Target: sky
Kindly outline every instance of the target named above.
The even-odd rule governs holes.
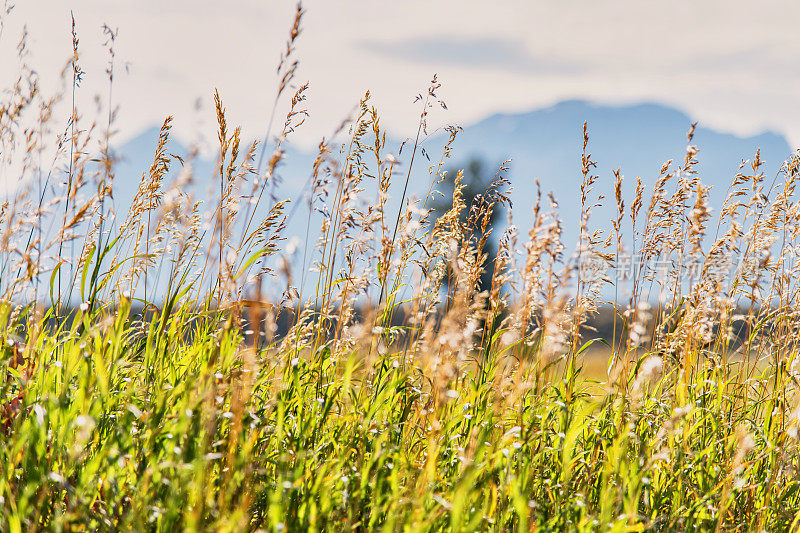
[[[678,107],[706,126],[745,135],[771,130],[784,134],[793,146],[800,145],[800,39],[796,30],[800,3],[787,1],[744,2],[739,0],[647,2],[638,0],[434,1],[389,2],[338,0],[307,0],[302,33],[297,49],[300,64],[296,82],[309,82],[309,121],[297,132],[295,141],[310,146],[329,133],[350,113],[368,88],[384,124],[398,135],[412,135],[419,117],[419,105],[412,101],[436,72],[442,85],[439,93],[449,108],[437,112],[432,124],[468,124],[497,112],[523,112],[575,97],[604,103],[657,102]],[[284,0],[135,0],[16,0],[10,13],[3,16],[0,38],[0,89],[8,87],[16,72],[15,46],[25,26],[29,34],[30,61],[41,77],[43,88],[57,88],[59,73],[71,54],[70,11],[75,17],[85,78],[76,96],[83,109],[92,110],[95,97],[108,101],[103,23],[119,31],[115,46],[117,71],[111,101],[119,107],[117,126],[122,141],[174,114],[176,133],[189,140],[198,134],[213,137],[213,90],[218,89],[228,112],[228,124],[241,124],[247,137],[263,136],[275,93],[275,69],[292,21],[296,3]]]

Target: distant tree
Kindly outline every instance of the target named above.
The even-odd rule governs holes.
[[[467,232],[464,239],[470,239],[475,245],[479,243],[481,235],[480,227],[474,224],[469,224],[470,215],[481,203],[482,199],[494,201],[490,214],[486,231],[493,230],[485,242],[481,251],[486,257],[480,277],[478,291],[490,290],[492,276],[497,249],[495,227],[505,215],[504,203],[495,196],[500,192],[494,189],[502,179],[499,172],[493,175],[481,159],[472,158],[463,170],[462,187],[462,196],[465,206],[459,216],[460,222]],[[440,217],[449,211],[452,207],[456,176],[460,168],[448,168],[444,179],[437,187],[443,196],[437,197],[432,206],[436,218]],[[449,283],[451,276],[447,276],[445,283]]]

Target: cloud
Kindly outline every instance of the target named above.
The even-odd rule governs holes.
[[[495,69],[530,74],[577,74],[586,70],[586,66],[569,60],[537,54],[531,54],[523,43],[503,38],[484,37],[430,36],[389,42],[363,41],[359,43],[359,48],[394,59],[417,63],[486,69]]]
[[[684,59],[677,66],[693,72],[733,73],[738,76],[747,75],[761,75],[770,76],[777,80],[784,80],[788,77],[794,77],[794,59],[791,53],[787,54],[782,52],[777,46],[770,44],[764,44],[759,46],[741,47],[731,50],[708,52]]]

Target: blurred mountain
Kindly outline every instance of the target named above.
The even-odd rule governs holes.
[[[614,106],[593,104],[585,101],[565,101],[548,108],[521,114],[496,114],[464,129],[457,140],[455,161],[462,164],[470,158],[477,157],[497,167],[504,160],[511,159],[509,174],[513,185],[514,223],[523,231],[529,226],[531,204],[535,194],[535,178],[540,181],[543,193],[552,191],[559,203],[559,211],[563,219],[568,244],[574,244],[580,208],[581,156],[583,122],[588,122],[589,141],[588,150],[597,166],[592,173],[599,176],[593,193],[608,197],[607,205],[596,209],[590,222],[606,228],[616,205],[613,199],[614,169],[621,168],[626,207],[631,204],[637,176],[646,184],[645,203],[663,163],[671,159],[678,165],[682,164],[687,148],[687,134],[692,121],[689,116],[675,109],[657,104]],[[713,187],[710,193],[712,207],[720,208],[729,185],[743,159],[752,159],[759,148],[766,175],[772,177],[792,151],[784,136],[771,132],[748,137],[741,137],[698,125],[692,143],[699,149],[697,170],[704,185]]]
[[[580,207],[582,128],[586,120],[590,137],[588,150],[597,165],[593,173],[600,175],[593,193],[606,195],[608,205],[595,209],[590,225],[610,229],[609,221],[614,211],[613,188],[613,170],[621,168],[626,206],[630,206],[637,175],[646,184],[645,205],[663,163],[671,159],[680,165],[685,155],[691,118],[681,111],[660,104],[645,104],[612,106],[573,100],[559,103],[551,107],[518,114],[497,114],[464,128],[457,138],[452,160],[445,165],[450,168],[463,166],[472,158],[480,158],[491,167],[511,158],[508,176],[512,181],[513,221],[523,235],[530,226],[532,204],[536,193],[535,179],[539,180],[544,194],[552,191],[559,203],[559,211],[565,227],[565,242],[569,253],[574,248]],[[699,150],[697,169],[704,184],[712,186],[711,194],[712,216],[717,214],[731,181],[743,159],[752,159],[759,148],[766,175],[771,179],[792,150],[783,135],[771,132],[743,137],[699,125],[692,142]],[[298,200],[286,235],[304,241],[307,227],[311,247],[316,241],[320,225],[318,213],[309,214],[304,199],[315,154],[289,147],[279,170],[280,181],[276,191],[278,197]],[[157,127],[145,131],[119,148],[122,160],[117,169],[115,203],[119,212],[130,203],[143,173],[150,167],[158,135]],[[411,178],[408,196],[424,197],[430,185],[429,166],[439,158],[448,134],[438,133],[425,138],[423,146],[431,161],[418,152]],[[195,192],[199,198],[213,198],[213,161],[200,159],[194,163]],[[398,209],[407,167],[402,166],[390,192],[392,220]],[[398,153],[400,142],[387,141],[386,151],[395,154],[404,166],[411,159],[409,143]],[[375,188],[367,183],[364,202],[374,202]],[[173,141],[169,151],[184,156],[187,148]]]

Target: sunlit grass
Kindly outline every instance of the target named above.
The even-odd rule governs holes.
[[[243,146],[241,130],[229,128],[221,96],[214,93],[220,150],[213,198],[195,199],[188,184],[192,160],[169,156],[171,118],[163,122],[153,162],[140,162],[144,174],[129,213],[113,213],[114,158],[108,149],[114,115],[110,112],[99,140],[74,107],[63,124],[24,61],[20,81],[0,101],[0,165],[22,171],[22,179],[0,209],[0,531],[69,530],[591,531],[796,530],[800,527],[797,268],[792,253],[800,238],[800,210],[794,194],[800,159],[789,159],[772,185],[766,186],[759,155],[739,169],[717,222],[711,220],[690,131],[685,161],[665,165],[650,187],[637,179],[633,205],[624,206],[621,173],[615,173],[615,199],[599,198],[585,127],[580,182],[580,249],[613,266],[625,248],[625,234],[641,259],[675,256],[699,260],[704,269],[687,283],[686,264],[676,263],[663,280],[644,270],[635,273],[632,294],[608,300],[609,278],[587,279],[569,259],[554,198],[532,197],[526,231],[490,225],[495,206],[509,206],[506,167],[468,207],[459,175],[448,210],[435,219],[430,208],[459,133],[452,127],[444,152],[419,165],[428,114],[443,108],[437,77],[420,96],[419,135],[402,149],[387,146],[377,111],[366,96],[336,138],[321,142],[306,197],[284,200],[273,194],[286,139],[303,122],[306,85],[295,86],[295,45],[303,12],[299,9],[279,65],[276,103],[288,98],[290,111],[279,134],[268,132],[265,143]],[[290,201],[308,203],[304,232],[319,241],[303,243],[301,273],[284,238]],[[711,273],[722,251],[738,251],[757,267],[720,280]],[[593,204],[614,201],[618,215],[607,228],[590,217]],[[59,98],[77,89],[81,71],[77,36],[64,90]],[[602,308],[613,317],[611,338],[595,339],[590,325]],[[426,199],[405,196],[411,179],[434,183]],[[496,257],[485,252],[491,231],[497,236]],[[399,211],[388,208],[391,194],[404,198]],[[483,273],[491,272],[491,287],[480,289]],[[32,131],[23,126],[32,114],[40,118]]]

